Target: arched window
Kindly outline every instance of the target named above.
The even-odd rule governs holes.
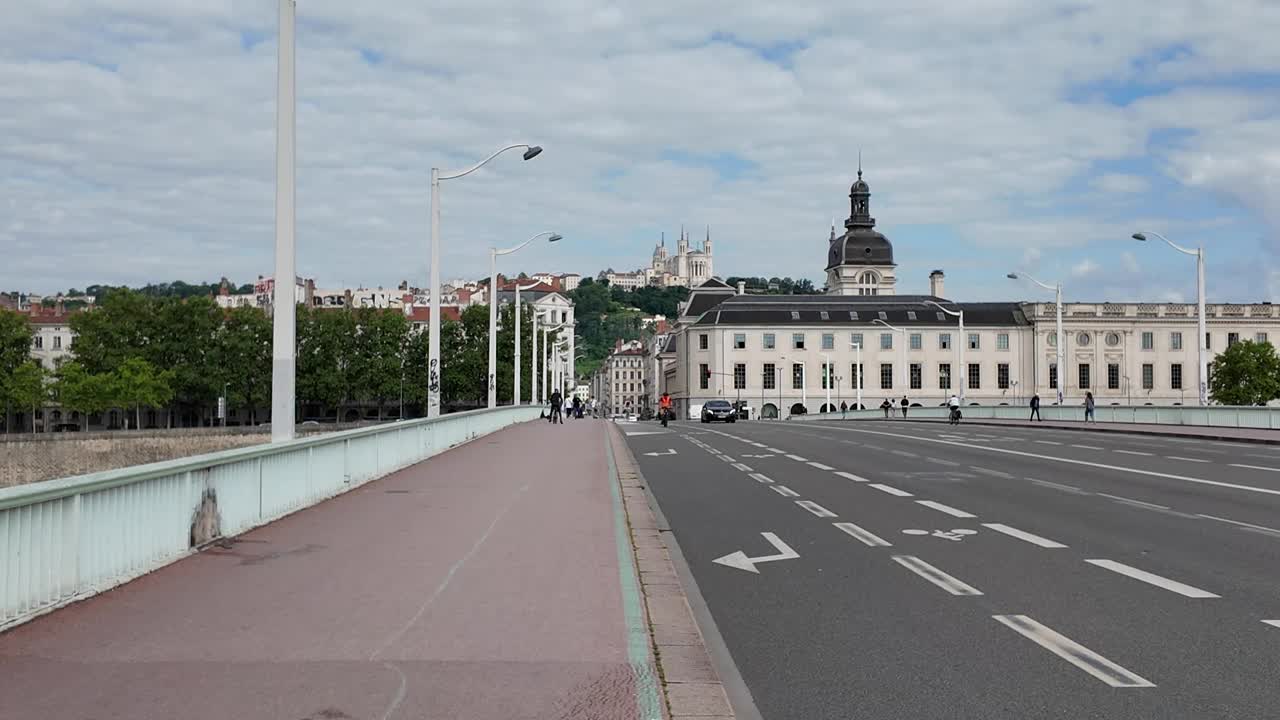
[[[879,282],[879,277],[875,272],[867,271],[862,274],[860,281],[862,284],[869,285],[877,285]]]

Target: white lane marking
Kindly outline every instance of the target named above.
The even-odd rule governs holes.
[[[857,482],[870,482],[866,479],[852,473],[840,471],[835,471],[834,474],[843,478]]]
[[[944,504],[929,500],[917,500],[916,503],[958,518],[973,518],[977,516],[965,511],[954,508]]]
[[[1266,624],[1270,625],[1274,627],[1280,628],[1280,620],[1263,620],[1262,622]]]
[[[909,570],[953,595],[970,596],[979,596],[984,594],[975,588],[927,563],[914,556],[894,555],[893,560]]]
[[[771,487],[775,492],[786,497],[799,497],[799,494],[784,485],[772,485]]]
[[[1153,453],[1148,452],[1117,449],[1112,452],[1115,452],[1121,454],[1125,454],[1139,456],[1146,456],[1148,457],[1153,456]]]
[[[793,454],[787,454],[786,457],[795,461],[800,462],[807,462],[806,458]]]
[[[1111,661],[1025,615],[995,615],[993,618],[1075,666],[1112,687],[1123,688],[1155,687],[1155,684]]]
[[[1231,524],[1256,531],[1280,536],[1280,530],[1263,526],[1246,523],[1209,515],[1202,514],[1198,514],[1198,517],[1204,518]]]
[[[755,447],[760,448],[764,448],[768,447],[765,444],[757,442],[751,442],[751,444]]]
[[[1272,467],[1243,464],[1231,463],[1230,466],[1239,468],[1259,470],[1274,472],[1280,472],[1280,467]]]
[[[852,523],[844,522],[833,523],[834,526],[849,535],[869,546],[876,547],[890,547],[891,543],[868,531]]]
[[[984,523],[983,526],[996,531],[1038,546],[1044,548],[1053,549],[1066,548],[1066,545],[1048,539],[1004,524],[996,523]]]
[[[883,448],[879,446],[875,445],[869,444],[864,443],[863,446],[868,449],[877,450],[883,450]]]
[[[748,557],[744,551],[737,551],[716,559],[712,562],[758,574],[759,570],[755,567],[760,563],[800,558],[799,554],[778,538],[774,533],[764,532],[760,534],[779,552],[773,555],[753,557]]]
[[[985,474],[1006,479],[1012,479],[1013,475],[1003,472],[975,466],[970,466],[970,469]]]
[[[1097,446],[1078,444],[1071,444],[1070,447],[1082,449],[1095,450],[1103,450],[1104,448]]]
[[[905,457],[916,458],[920,456],[918,454],[900,450],[895,449],[890,451],[892,453],[901,456]]]
[[[813,461],[809,461],[807,464],[818,469],[828,471],[833,471],[834,468],[819,462]]]
[[[1053,441],[1037,440],[1033,442],[1035,442],[1038,444],[1044,444],[1049,445],[1060,446],[1064,443]]]
[[[1160,505],[1104,493],[1097,493],[1097,495],[1109,498],[1122,503],[1143,507],[1157,509],[1166,510],[1171,509],[1167,506]]]
[[[722,454],[720,450],[707,446],[706,447],[707,451],[711,453],[711,454],[718,455]]]
[[[837,514],[829,510],[813,501],[807,500],[797,500],[796,504],[820,518],[826,518],[837,517]]]
[[[752,472],[749,476],[761,483],[768,484],[772,484],[774,480],[760,473],[756,473]]]
[[[990,452],[1048,460],[1068,464],[1084,466],[1176,480],[1193,483],[1271,495],[1280,495],[1280,489],[1274,489],[1224,482],[1141,469],[1040,454],[1003,448],[985,447],[981,448]],[[822,429],[897,437],[962,447],[974,447],[962,443],[870,430],[831,426]]]
[[[1040,485],[1072,493],[1083,495],[1093,494],[1078,487],[1059,483],[1031,478],[1026,478],[1031,482]]]
[[[1218,595],[1145,571],[1115,561],[1103,559],[1086,559],[1085,562],[1152,585],[1191,598],[1218,598]]]
[[[735,462],[735,459],[727,455],[718,456],[721,460],[726,462],[731,463]]]
[[[932,457],[925,457],[924,460],[929,462],[946,466],[955,466],[958,464],[954,462]]]
[[[783,451],[777,448],[773,447],[767,447],[766,449],[773,453],[777,454],[781,454]]]
[[[734,463],[732,466],[741,471],[750,472],[754,469],[744,464],[740,463]]]
[[[883,484],[873,483],[868,486],[874,488],[890,494],[900,497],[912,497],[911,493]]]
[[[1176,456],[1166,456],[1166,459],[1171,460],[1187,462],[1204,463],[1208,463],[1212,461],[1206,459],[1191,458]]]

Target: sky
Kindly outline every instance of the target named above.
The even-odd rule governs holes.
[[[821,286],[831,223],[843,224],[860,151],[878,228],[894,242],[899,293],[925,293],[930,269],[945,270],[948,296],[958,300],[1039,299],[1040,290],[1004,277],[1015,269],[1063,286],[1072,301],[1193,300],[1195,262],[1160,243],[1129,240],[1136,230],[1160,232],[1184,246],[1205,246],[1210,301],[1280,301],[1280,34],[1280,3],[1272,0],[1126,2],[1082,0],[900,0],[892,4],[801,0],[736,4],[703,0],[609,4],[575,0],[443,2],[300,0],[297,6],[297,268],[321,287],[426,285],[429,250],[429,168],[463,169],[508,143],[533,142],[546,150],[530,162],[508,152],[471,176],[442,183],[442,277],[481,277],[488,273],[488,247],[510,247],[545,229],[565,236],[500,259],[503,272],[625,270],[646,265],[662,232],[672,247],[683,225],[697,243],[711,232],[716,274],[808,277]],[[97,283],[137,285],[171,280],[248,282],[273,270],[277,4],[271,0],[4,0],[0,60],[0,289],[50,292]]]

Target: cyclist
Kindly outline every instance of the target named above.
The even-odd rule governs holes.
[[[949,417],[949,424],[958,424],[961,417],[961,412],[960,407],[961,403],[959,397],[954,393],[949,400],[948,405],[950,410]]]
[[[672,406],[672,400],[668,392],[664,391],[659,402],[659,410],[661,417],[663,427],[666,427],[671,414]]]

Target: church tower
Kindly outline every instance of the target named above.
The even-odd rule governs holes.
[[[869,210],[870,189],[863,177],[860,158],[857,179],[850,190],[851,214],[844,224],[847,232],[837,237],[833,226],[829,241],[826,288],[827,295],[891,295],[895,293],[896,279],[892,245],[886,237],[874,229],[876,223]]]

